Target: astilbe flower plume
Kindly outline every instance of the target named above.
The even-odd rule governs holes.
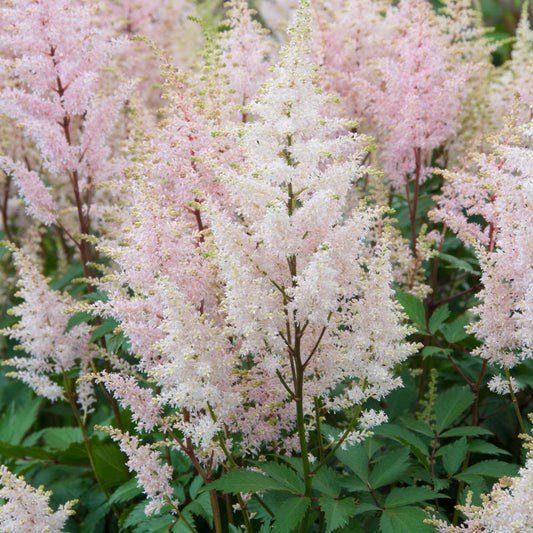
[[[132,186],[131,218],[135,230],[126,233],[126,246],[105,245],[121,269],[101,282],[111,296],[103,311],[119,319],[141,361],[138,370],[148,373],[159,391],[157,403],[173,408],[174,414],[164,422],[194,446],[204,462],[223,460],[223,448],[237,446],[241,452],[256,453],[264,444],[297,451],[301,444],[295,428],[296,413],[293,398],[300,396],[307,417],[316,397],[329,410],[360,404],[369,398],[381,398],[401,383],[391,369],[415,349],[403,340],[408,332],[391,291],[392,278],[386,230],[373,247],[375,226],[381,219],[381,209],[362,206],[346,212],[348,195],[365,152],[366,140],[348,132],[346,121],[325,115],[332,100],[320,91],[308,52],[309,10],[304,1],[297,23],[269,80],[246,110],[251,120],[229,134],[219,134],[220,125],[201,116],[210,105],[197,109],[187,96],[187,90],[177,84],[170,101],[177,103],[161,133],[142,141]],[[230,435],[239,435],[238,444],[231,441]],[[342,393],[331,395],[336,386]],[[293,371],[299,365],[299,378]]]
[[[533,320],[533,281],[531,265],[533,261],[532,223],[533,179],[531,172],[533,161],[533,152],[530,147],[531,125],[526,125],[520,128],[516,127],[516,117],[511,117],[501,134],[493,140],[493,152],[488,154],[478,154],[473,165],[462,170],[444,173],[446,181],[437,210],[432,214],[435,220],[443,221],[467,243],[475,246],[482,270],[482,289],[479,295],[480,305],[472,311],[479,315],[479,321],[469,327],[483,343],[474,352],[492,362],[508,368],[516,365],[519,361],[532,356]]]
[[[440,146],[458,131],[463,102],[461,95],[466,89],[468,62],[463,64],[456,58],[462,55],[451,44],[453,38],[445,33],[441,19],[425,0],[402,0],[396,6],[383,2],[346,2],[340,1],[324,2],[326,10],[317,10],[316,19],[318,42],[316,47],[325,68],[324,82],[338,93],[345,108],[351,118],[362,119],[361,130],[376,137],[379,147],[378,154],[387,179],[398,189],[403,190],[408,175],[422,181],[426,176],[433,149]]]
[[[54,512],[49,506],[49,500],[52,493],[45,490],[41,487],[37,489],[28,484],[22,476],[17,476],[8,470],[5,465],[0,465],[0,498],[5,501],[0,507],[0,533],[22,532],[29,533],[61,533],[64,529],[67,518],[75,513],[72,508],[77,502],[73,500],[62,505]]]
[[[2,29],[0,40],[0,78],[7,81],[0,89],[0,111],[14,121],[38,150],[39,157],[33,169],[32,159],[25,158],[23,163],[7,160],[8,153],[0,162],[3,170],[13,176],[28,206],[29,212],[47,224],[59,221],[73,233],[87,233],[89,228],[89,212],[99,194],[95,186],[107,179],[116,169],[111,163],[112,143],[109,135],[130,89],[128,82],[114,89],[107,87],[101,70],[109,63],[111,55],[126,41],[111,40],[110,36],[95,24],[92,10],[86,2],[65,0],[9,0],[0,7],[0,22]]]
[[[168,463],[163,463],[159,453],[149,445],[141,444],[138,438],[127,433],[124,433],[117,429],[109,429],[108,431],[112,439],[119,443],[120,448],[128,457],[127,465],[130,471],[135,472],[137,476],[138,483],[150,501],[145,507],[145,513],[148,515],[159,513],[164,504],[169,504],[176,507],[177,502],[173,497],[173,491],[170,481],[172,477],[172,468]]]
[[[243,362],[233,390],[241,396],[241,405],[234,406],[228,421],[214,409],[216,421],[243,434],[242,447],[258,448],[264,441],[281,439],[279,444],[287,448],[299,445],[289,438],[294,430],[295,412],[287,388],[296,388],[294,395],[303,394],[307,412],[315,396],[336,407],[362,402],[369,397],[382,397],[399,383],[387,370],[412,352],[413,346],[400,343],[407,332],[399,323],[400,315],[393,301],[390,286],[390,266],[385,243],[372,250],[365,239],[381,213],[362,207],[344,219],[343,207],[364,150],[364,141],[345,131],[343,120],[325,118],[322,113],[329,100],[317,87],[313,66],[308,57],[309,18],[304,4],[272,77],[249,108],[254,120],[242,128],[240,135],[246,158],[237,169],[222,178],[234,206],[230,211],[210,202],[207,210],[217,251],[216,259],[224,279],[222,307],[234,348]],[[159,379],[170,374],[179,345],[179,337],[164,346],[169,361]],[[344,384],[344,392],[337,399],[329,398],[330,391],[338,384]],[[293,364],[300,364],[306,378],[297,382]],[[164,393],[170,395],[173,387],[168,378],[162,384]],[[369,320],[380,334],[368,336]],[[295,349],[301,359],[295,363]],[[172,321],[172,331],[179,327]]]
[[[218,44],[222,50],[221,60],[224,64],[223,71],[228,78],[231,94],[231,99],[238,107],[246,106],[256,95],[258,88],[268,75],[268,70],[272,62],[270,58],[275,54],[275,47],[273,43],[268,37],[268,31],[252,18],[256,12],[250,9],[246,1],[242,0],[232,0],[226,4],[228,9],[225,24],[228,30],[222,34]],[[246,120],[246,114],[242,117]]]
[[[14,249],[13,254],[19,278],[17,296],[24,301],[12,308],[11,313],[20,319],[16,324],[3,330],[2,333],[17,341],[20,348],[28,354],[24,357],[12,357],[3,363],[16,369],[8,374],[28,384],[36,393],[53,401],[64,398],[65,392],[62,385],[51,378],[55,375],[61,376],[79,364],[81,375],[89,370],[92,356],[90,346],[90,327],[85,323],[76,325],[67,331],[70,316],[67,312],[75,306],[75,300],[68,294],[50,289],[48,281],[41,273],[38,266],[22,252]],[[84,409],[89,410],[94,399],[91,387],[86,383],[80,383],[78,389],[78,400]]]
[[[531,118],[531,112],[533,104],[532,76],[533,68],[533,32],[529,18],[529,2],[524,2],[521,16],[516,31],[516,39],[511,52],[511,59],[493,74],[488,101],[491,112],[496,118],[497,123],[501,128],[504,124],[504,119],[515,104],[517,95],[520,99],[520,115],[522,120],[527,120]]]

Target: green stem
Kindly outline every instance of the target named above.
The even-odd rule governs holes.
[[[315,473],[330,460],[356,426],[358,420],[362,409],[362,405],[358,405],[355,414],[347,428],[341,437],[334,446],[312,471],[311,475],[317,474]]]
[[[303,367],[298,357],[296,361],[297,371],[297,379],[295,385],[295,397],[297,416],[297,426],[300,445],[304,480],[305,496],[310,498],[312,490],[312,481],[310,465],[308,454],[308,446],[305,428],[305,421],[303,405]],[[308,512],[307,512],[298,529],[299,533],[307,533]]]
[[[319,456],[320,460],[324,459],[325,450],[324,449],[322,433],[321,429],[320,412],[320,402],[319,398],[315,397],[314,400],[317,435],[319,451]]]
[[[85,426],[81,417],[72,392],[71,389],[69,380],[65,374],[63,373],[64,384],[68,400],[77,423],[81,431],[89,462],[95,478],[96,482],[108,501],[109,501],[110,496],[107,490],[103,484],[97,472],[95,463],[88,435]],[[115,516],[119,519],[119,512],[113,504],[109,504]]]
[[[517,418],[518,422],[523,433],[526,433],[526,431],[524,423],[515,393],[513,389],[510,373],[508,368],[506,367],[505,372],[508,383],[510,393],[514,408]]]

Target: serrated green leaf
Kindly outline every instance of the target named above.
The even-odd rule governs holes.
[[[198,474],[193,480],[189,488],[189,493],[190,497],[194,500],[196,497],[200,489],[203,485],[204,483],[202,477]]]
[[[213,516],[213,511],[211,506],[209,494],[206,492],[201,493],[203,494],[199,494],[197,498],[186,506],[182,513],[186,516],[190,523],[194,522],[194,516],[202,516],[212,528]]]
[[[133,531],[137,533],[168,533],[170,527],[175,520],[175,518],[171,514],[163,512],[162,516],[154,516],[148,517],[145,512],[146,500],[136,505],[130,512],[122,524],[122,528],[133,528]],[[166,506],[168,510],[171,506]],[[189,529],[187,533],[191,533]]]
[[[135,478],[128,481],[117,489],[111,496],[108,503],[123,503],[127,502],[131,500],[143,492],[139,486],[136,478]]]
[[[406,417],[402,417],[401,422],[404,426],[422,435],[433,438],[434,437],[434,433],[431,427],[425,422],[421,420],[414,419],[413,417],[407,416]]]
[[[468,448],[470,452],[474,453],[478,453],[492,455],[511,455],[508,451],[498,447],[492,444],[482,440],[477,439],[469,443]]]
[[[207,489],[212,489],[219,490],[225,493],[231,493],[236,494],[242,492],[248,492],[277,491],[290,492],[286,485],[263,474],[255,471],[240,469],[235,469],[230,471],[220,479],[208,484]]]
[[[422,509],[412,506],[407,506],[403,507],[397,507],[390,509],[385,509],[380,519],[381,533],[435,533],[435,527],[428,524],[424,524],[424,520],[429,517]]]
[[[479,271],[474,268],[469,262],[463,259],[458,258],[452,255],[440,252],[439,256],[440,260],[441,260],[448,264],[452,267],[469,273],[475,274],[479,274]]]
[[[362,514],[370,512],[374,512],[379,511],[382,509],[373,504],[365,502],[361,503],[357,504],[355,515]]]
[[[338,449],[335,455],[343,463],[355,474],[362,480],[367,483],[368,479],[369,470],[368,463],[368,455],[365,448],[361,445],[357,445],[346,448],[346,450]]]
[[[93,331],[91,338],[91,342],[95,342],[105,335],[114,331],[114,329],[120,324],[114,319],[108,318]]]
[[[434,346],[427,346],[423,348],[421,353],[424,358],[434,356],[442,357],[445,358],[447,354],[451,353],[452,351],[453,350],[438,347]]]
[[[330,533],[347,524],[349,519],[356,514],[357,506],[352,498],[337,499],[326,496],[322,496],[319,500],[320,507],[325,515],[326,533]]]
[[[416,456],[426,469],[429,468],[429,462],[427,458],[428,452],[428,447],[422,440],[422,439],[405,428],[394,424],[384,424],[377,427],[373,430],[376,435],[382,435],[397,441],[409,447],[412,453]]]
[[[304,482],[296,472],[284,464],[274,463],[261,463],[260,469],[272,478],[284,485],[291,492],[295,494],[303,494],[305,490]]]
[[[405,312],[414,323],[419,326],[420,331],[425,332],[427,327],[426,322],[426,313],[424,305],[421,300],[420,300],[411,294],[398,291],[396,293],[397,299],[404,309]]]
[[[20,445],[14,445],[7,442],[0,441],[0,456],[7,458],[17,458],[24,459],[28,458],[44,460],[51,460],[55,458],[55,454],[47,451],[45,449],[37,447],[28,447]]]
[[[447,304],[446,304],[439,307],[434,311],[429,320],[429,331],[434,334],[439,328],[449,317],[451,313]]]
[[[313,488],[323,494],[336,499],[340,494],[342,487],[339,477],[335,471],[327,466],[323,466],[313,477]]]
[[[99,443],[90,447],[93,455],[95,467],[101,482],[106,487],[112,487],[123,483],[129,480],[129,474],[125,464],[125,457],[116,444],[108,443]]]
[[[83,439],[81,431],[79,427],[56,427],[52,428],[46,428],[43,432],[43,438],[46,445],[51,448],[62,450],[66,449],[73,443],[78,442],[82,442]]]
[[[453,428],[444,432],[440,436],[441,438],[452,437],[469,436],[492,435],[492,432],[489,430],[480,426],[460,426],[462,427]]]
[[[467,482],[475,481],[478,476],[493,478],[499,478],[505,476],[515,476],[519,469],[518,465],[512,464],[497,460],[486,460],[475,464],[469,467],[459,474],[455,475],[455,478]]]
[[[106,293],[99,291],[94,291],[96,292],[92,292],[85,295],[85,298],[93,302],[100,301],[106,302],[108,301],[108,297]]]
[[[369,482],[373,489],[376,489],[393,482],[399,479],[399,476],[407,470],[409,466],[409,451],[405,449],[401,449],[386,455],[376,463],[369,477]]]
[[[23,404],[12,402],[9,406],[7,411],[0,419],[0,440],[14,444],[19,444],[23,441],[24,436],[36,421],[42,402],[42,398],[37,398],[27,395]]]
[[[84,312],[79,312],[72,315],[69,320],[65,329],[65,333],[70,331],[76,326],[82,323],[88,323],[95,318],[91,313],[86,312],[82,311]]]
[[[465,326],[469,324],[470,320],[468,316],[463,316],[450,323],[443,324],[440,329],[447,341],[453,343],[457,343],[465,339],[469,334],[465,331]]]
[[[82,525],[80,529],[80,533],[93,533],[99,529],[98,527],[100,523],[110,511],[110,504],[106,501],[97,507],[91,510],[85,517]]]
[[[56,280],[51,283],[51,288],[54,290],[61,290],[70,283],[73,279],[81,277],[84,275],[84,269],[82,264],[76,264],[72,265],[62,277]]]
[[[301,523],[309,509],[311,502],[309,498],[305,497],[298,497],[290,496],[275,510],[275,519],[273,531],[275,533],[289,533]]]
[[[393,488],[385,500],[385,507],[388,508],[401,507],[438,498],[442,498],[447,497],[425,487],[404,487],[400,488]]]
[[[435,403],[435,414],[438,434],[441,432],[452,424],[465,410],[469,408],[475,399],[475,395],[469,389],[455,387],[441,394],[437,399]]]
[[[346,489],[350,492],[367,492],[370,490],[367,483],[361,479],[350,474],[351,475],[339,477],[341,486]]]
[[[442,455],[443,466],[447,474],[451,476],[459,469],[465,457],[468,450],[468,445],[466,437],[462,437],[456,441],[444,447],[445,449]]]

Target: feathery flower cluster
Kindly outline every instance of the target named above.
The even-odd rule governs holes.
[[[254,118],[229,134],[211,136],[218,124],[207,119],[188,96],[187,88],[169,74],[168,97],[174,106],[162,130],[138,145],[140,163],[134,168],[129,227],[119,245],[107,243],[120,269],[119,274],[103,280],[102,285],[110,296],[104,311],[118,318],[141,359],[140,370],[149,374],[161,391],[156,403],[178,409],[171,422],[207,461],[223,459],[219,441],[222,429],[239,436],[239,450],[253,453],[266,443],[297,450],[294,397],[302,397],[307,415],[318,397],[329,411],[383,397],[400,383],[391,370],[416,348],[403,340],[409,331],[402,323],[402,316],[393,297],[387,230],[376,239],[376,226],[382,224],[382,210],[362,205],[351,211],[348,193],[360,172],[367,141],[347,131],[347,122],[331,115],[331,98],[320,91],[309,51],[309,19],[305,2],[271,77],[245,112]],[[295,364],[300,365],[300,378],[294,372]]]
[[[495,143],[492,154],[480,154],[476,157],[474,171],[445,172],[446,183],[438,199],[439,205],[433,214],[435,220],[444,221],[464,242],[475,244],[481,265],[483,288],[479,295],[481,303],[475,310],[481,319],[471,326],[471,331],[484,342],[475,352],[490,361],[505,367],[512,367],[521,360],[532,356],[533,322],[533,244],[531,228],[533,223],[533,176],[531,170],[533,162],[533,150],[529,147],[531,126],[515,127],[515,120],[511,120]]]
[[[304,2],[271,80],[263,86],[257,99],[249,108],[255,120],[242,128],[240,136],[245,158],[242,165],[223,179],[235,209],[234,214],[210,204],[208,212],[225,287],[222,304],[242,359],[252,363],[243,375],[250,382],[246,397],[251,399],[238,410],[240,427],[257,436],[264,423],[261,406],[265,399],[279,406],[274,420],[268,419],[269,435],[277,422],[286,430],[294,418],[286,387],[301,387],[306,411],[310,408],[313,397],[320,397],[330,409],[361,402],[370,397],[382,397],[399,383],[390,374],[391,368],[413,351],[413,346],[402,342],[407,331],[400,323],[400,314],[392,299],[390,265],[385,237],[375,249],[368,245],[368,238],[381,213],[361,205],[351,213],[345,213],[348,192],[360,169],[360,161],[365,151],[365,140],[347,132],[343,120],[326,117],[329,100],[318,88],[313,66],[309,59],[308,17]],[[302,366],[302,382],[298,383],[293,364]],[[332,390],[340,384],[342,391],[339,397],[330,397]]]
[[[3,158],[0,164],[4,172],[13,176],[28,206],[29,212],[47,224],[54,222],[62,211],[77,205],[82,234],[87,232],[90,208],[98,194],[96,185],[107,179],[116,169],[110,162],[111,149],[110,135],[131,84],[125,83],[116,90],[106,89],[102,69],[125,42],[114,40],[95,24],[94,15],[87,3],[79,0],[11,0],[0,7],[2,31],[0,39],[0,78],[6,82],[0,89],[0,112],[15,121],[37,148],[40,156],[34,168],[26,168],[32,162],[26,158],[23,164]],[[62,223],[75,233],[79,230],[68,217]]]
[[[139,487],[141,487],[150,501],[145,507],[145,513],[148,515],[159,513],[161,509],[165,504],[169,504],[173,507],[177,505],[177,501],[173,497],[173,490],[170,484],[172,476],[172,467],[168,464],[161,461],[160,454],[152,447],[148,445],[141,445],[138,437],[133,436],[128,433],[123,433],[117,429],[106,429],[112,439],[119,443],[120,448],[128,457],[127,465],[130,470],[136,473]]]
[[[81,374],[86,373],[90,367],[91,353],[89,342],[90,338],[90,327],[84,323],[75,326],[68,330],[69,316],[68,311],[74,307],[75,302],[70,295],[49,289],[48,281],[40,272],[38,268],[23,252],[13,249],[13,255],[19,276],[17,296],[24,301],[10,311],[20,319],[14,326],[4,329],[2,333],[17,341],[21,349],[27,353],[28,357],[13,357],[3,363],[16,369],[9,374],[28,384],[36,393],[53,401],[64,398],[64,388],[51,378],[56,374],[61,375],[79,365]],[[79,384],[78,399],[85,410],[89,409],[94,399],[88,384]]]
[[[76,500],[69,501],[54,511],[49,506],[49,500],[52,493],[45,490],[41,487],[37,489],[26,483],[23,477],[11,473],[6,466],[0,464],[0,497],[4,502],[0,507],[0,533],[61,533],[69,516],[74,514],[72,508],[76,504]]]
[[[140,387],[133,376],[123,376],[117,373],[109,373],[105,371],[95,377],[95,381],[103,383],[109,392],[119,399],[122,406],[130,410],[132,414],[132,418],[136,425],[138,430],[149,432],[162,423],[161,409],[154,401],[153,395],[150,389]]]
[[[367,2],[327,2],[326,17],[318,8],[315,22],[322,30],[322,40],[317,47],[329,72],[325,82],[339,93],[351,114],[364,119],[362,129],[376,136],[379,148],[378,153],[387,177],[396,188],[403,190],[408,175],[423,180],[428,172],[425,161],[430,160],[432,151],[452,137],[459,129],[462,104],[460,94],[465,91],[467,79],[467,67],[454,59],[456,51],[451,44],[452,38],[443,31],[441,17],[437,16],[428,2],[421,0],[402,0],[395,6],[380,2],[371,5]]]

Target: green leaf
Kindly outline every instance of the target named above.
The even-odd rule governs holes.
[[[185,507],[183,513],[187,515],[201,516],[207,521],[211,528],[213,523],[213,512],[210,501],[210,495],[206,492],[202,492],[198,497]],[[190,522],[193,522],[192,516]]]
[[[369,488],[366,482],[359,478],[352,475],[348,475],[340,478],[340,483],[343,488],[347,489],[350,493],[357,492],[369,492]]]
[[[492,444],[482,440],[477,439],[469,443],[468,448],[470,452],[475,453],[485,454],[492,455],[511,455],[509,452]]]
[[[453,428],[444,432],[439,436],[443,438],[448,437],[469,436],[492,435],[492,432],[489,430],[480,426],[460,426],[462,427]]]
[[[476,397],[471,391],[464,388],[455,387],[445,392],[438,397],[435,403],[435,411],[437,427],[437,431],[439,434],[453,423],[464,411],[470,407]]]
[[[0,456],[7,458],[15,458],[26,459],[28,458],[46,460],[51,460],[55,458],[55,454],[49,452],[42,448],[36,447],[29,447],[18,445],[14,445],[7,442],[0,441]]]
[[[108,503],[124,503],[130,501],[143,492],[139,486],[136,478],[135,478],[128,481],[117,489],[111,496]]]
[[[434,433],[431,427],[425,422],[421,420],[414,419],[413,417],[407,416],[401,419],[402,424],[408,428],[412,430],[425,436],[433,438],[434,437]]]
[[[366,483],[368,480],[369,469],[368,464],[368,455],[365,448],[359,444],[348,448],[345,450],[339,449],[336,453],[337,458],[349,468],[356,475]]]
[[[200,489],[203,485],[204,483],[202,477],[199,475],[194,478],[189,488],[189,492],[190,496],[193,500],[195,499]]]
[[[426,319],[426,313],[424,305],[421,300],[420,300],[411,294],[398,291],[396,293],[397,299],[404,309],[409,318],[416,324],[419,326],[420,331],[425,332],[427,328]]]
[[[452,255],[440,252],[439,256],[440,260],[441,260],[450,265],[450,267],[474,274],[479,274],[479,271],[472,266],[469,262],[463,259],[458,258]]]
[[[84,312],[78,312],[72,315],[69,320],[65,329],[65,333],[71,330],[76,326],[82,323],[88,323],[95,318],[91,313],[83,311]]]
[[[447,304],[439,307],[434,311],[429,320],[429,332],[434,333],[439,329],[440,325],[446,321],[449,317],[451,313]]]
[[[444,449],[442,459],[444,468],[448,475],[453,475],[460,467],[466,455],[468,449],[468,445],[466,437],[463,437],[458,440],[442,448]]]
[[[220,479],[215,481],[207,486],[207,489],[212,489],[219,490],[225,493],[256,492],[267,491],[271,490],[276,491],[290,492],[286,485],[263,474],[255,471],[240,469],[235,469],[230,471]]]
[[[281,483],[291,492],[295,494],[303,494],[305,490],[304,482],[296,472],[284,464],[272,463],[261,463],[260,468],[268,475],[272,478]]]
[[[381,533],[435,533],[435,527],[428,524],[424,524],[424,520],[429,517],[423,510],[417,507],[409,506],[397,507],[390,509],[385,509],[380,519]]]
[[[446,355],[452,352],[452,350],[444,348],[442,348],[434,346],[427,346],[423,348],[421,353],[424,358],[432,356],[435,356],[446,357]]]
[[[54,427],[52,428],[46,428],[43,432],[43,438],[47,446],[51,448],[63,450],[68,448],[73,443],[78,442],[82,442],[82,434],[79,427]]]
[[[125,464],[125,457],[116,444],[108,443],[103,444],[99,443],[91,446],[91,450],[93,455],[96,470],[101,481],[105,487],[112,487],[123,483],[129,480],[129,474]]]
[[[359,503],[356,508],[355,515],[362,514],[369,512],[375,512],[380,510],[380,508],[373,504],[364,502],[363,503]]]
[[[425,468],[429,468],[429,462],[427,458],[428,450],[427,444],[422,441],[422,439],[405,428],[394,424],[384,424],[373,429],[373,432],[377,435],[382,435],[397,441],[409,447],[411,451],[419,460],[423,464]]]
[[[345,526],[350,518],[356,514],[357,508],[353,498],[345,498],[340,500],[326,496],[324,496],[319,499],[320,507],[325,514],[326,528],[326,533],[330,533],[341,527]]]
[[[121,530],[132,528],[137,533],[168,533],[171,525],[174,521],[174,517],[168,513],[161,516],[148,517],[145,513],[146,500],[136,505],[129,513],[122,525]],[[166,506],[167,510],[170,506]],[[187,533],[191,533],[189,529]]]
[[[376,463],[368,481],[373,488],[376,489],[395,481],[409,468],[409,451],[405,449],[402,449],[385,455],[380,461]]]
[[[91,338],[91,342],[95,342],[105,335],[109,333],[114,331],[119,324],[116,320],[112,318],[108,318],[99,325],[93,332]]]
[[[36,421],[42,402],[42,398],[35,398],[30,395],[27,395],[23,404],[12,402],[6,412],[0,419],[0,440],[8,442],[12,444],[19,444],[23,441],[24,436]]]
[[[339,477],[335,471],[327,466],[323,466],[313,477],[313,488],[324,494],[333,498],[337,498],[340,494],[342,487]]]
[[[299,497],[289,496],[275,511],[275,519],[273,531],[275,533],[289,533],[299,525],[304,518],[311,504],[311,500],[306,497]]]
[[[84,520],[80,530],[83,533],[93,533],[101,530],[98,526],[102,520],[103,520],[110,510],[110,504],[106,501],[97,507],[92,509],[84,518]]]
[[[411,487],[393,488],[385,500],[385,507],[388,508],[400,507],[415,503],[423,502],[429,500],[447,497],[425,487],[416,487]]]
[[[448,342],[453,343],[457,343],[465,339],[469,334],[465,331],[465,326],[469,324],[470,320],[468,316],[463,316],[450,323],[444,324],[440,328],[445,337]]]
[[[76,264],[72,265],[62,277],[56,280],[50,285],[53,290],[61,290],[69,284],[73,279],[81,277],[84,275],[84,269],[82,264]]]
[[[475,481],[478,476],[493,478],[499,478],[505,476],[515,476],[519,469],[518,465],[512,464],[497,460],[486,460],[475,464],[469,467],[462,472],[456,475],[455,478],[469,483]]]

